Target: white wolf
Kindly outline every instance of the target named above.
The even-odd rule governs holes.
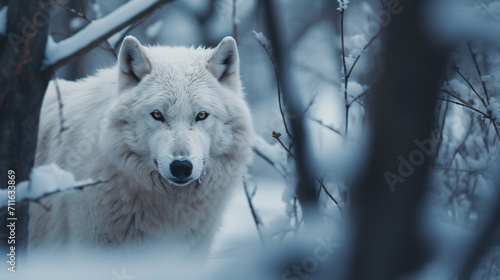
[[[166,239],[176,243],[184,243],[194,250],[208,252],[211,242],[220,223],[223,209],[231,189],[240,184],[252,159],[252,124],[249,109],[245,101],[239,74],[239,56],[234,38],[225,37],[215,49],[175,47],[144,47],[135,37],[129,36],[122,43],[117,66],[98,71],[96,75],[74,82],[58,80],[58,88],[62,95],[65,131],[60,133],[60,121],[58,113],[57,88],[53,83],[49,85],[42,108],[36,159],[36,165],[54,162],[63,168],[72,171],[77,179],[111,180],[99,185],[50,197],[40,202],[51,208],[49,212],[36,203],[30,206],[30,250],[42,245],[67,244],[74,242],[114,248],[126,243],[139,244],[143,241]]]

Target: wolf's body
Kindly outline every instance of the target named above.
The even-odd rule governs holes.
[[[77,179],[111,180],[99,185],[46,198],[42,202],[50,211],[37,204],[32,204],[30,210],[30,250],[45,245],[80,244],[113,247],[127,243],[137,244],[149,240],[162,240],[187,244],[191,249],[207,251],[221,220],[222,212],[232,189],[240,184],[252,155],[252,129],[250,113],[243,96],[239,73],[239,58],[233,38],[225,38],[216,49],[155,47],[142,47],[134,37],[127,37],[122,45],[117,66],[99,71],[96,75],[74,82],[59,80],[58,85],[63,100],[64,126],[68,128],[61,135],[56,86],[52,82],[48,88],[42,109],[36,160],[36,166],[53,162],[73,173]],[[181,162],[184,174],[179,175],[173,168],[174,162]],[[188,161],[192,168],[184,171]]]

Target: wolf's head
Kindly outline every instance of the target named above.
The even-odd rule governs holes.
[[[227,160],[234,154],[241,152],[237,141],[241,141],[241,137],[249,137],[248,133],[251,129],[250,113],[244,100],[239,73],[239,59],[236,44],[233,38],[225,37],[215,49],[172,47],[143,47],[135,37],[127,36],[123,43],[119,54],[118,71],[118,83],[120,98],[120,124],[121,136],[130,152],[123,156],[132,158],[151,169],[145,172],[157,171],[165,179],[174,185],[183,186],[199,179],[212,165],[223,160]]]

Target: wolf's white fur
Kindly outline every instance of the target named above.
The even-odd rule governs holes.
[[[41,201],[52,210],[47,211],[37,204],[32,204],[30,211],[30,250],[43,245],[65,244],[73,241],[83,244],[111,247],[126,243],[139,243],[147,240],[166,239],[173,242],[187,243],[191,249],[207,251],[217,229],[231,189],[241,184],[242,178],[252,157],[252,127],[249,109],[244,99],[239,74],[239,61],[235,41],[228,36],[214,49],[174,47],[143,47],[134,37],[125,38],[120,51],[118,66],[98,71],[96,75],[74,82],[59,80],[58,84],[62,95],[65,125],[68,129],[60,134],[56,86],[51,82],[47,91],[42,109],[36,160],[36,165],[55,162],[65,169],[72,171],[77,179],[92,178],[96,180],[105,180],[119,174],[107,183],[64,194],[55,195]],[[188,159],[193,163],[192,182],[183,186],[172,184],[169,180],[171,175],[168,166],[177,158]],[[165,122],[155,120],[150,114],[157,109],[164,115]],[[205,120],[196,122],[196,115],[203,110],[210,114]]]

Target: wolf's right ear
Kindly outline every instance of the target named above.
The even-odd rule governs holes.
[[[151,72],[151,65],[149,60],[146,55],[143,47],[140,43],[135,37],[131,36],[127,36],[124,40],[121,46],[118,59],[119,68],[119,72],[118,83],[120,89],[125,89],[137,85],[145,76]]]
[[[225,85],[236,90],[241,89],[241,83],[239,75],[239,57],[236,42],[231,36],[225,37],[213,51],[212,55],[208,61],[207,68],[221,84]]]

